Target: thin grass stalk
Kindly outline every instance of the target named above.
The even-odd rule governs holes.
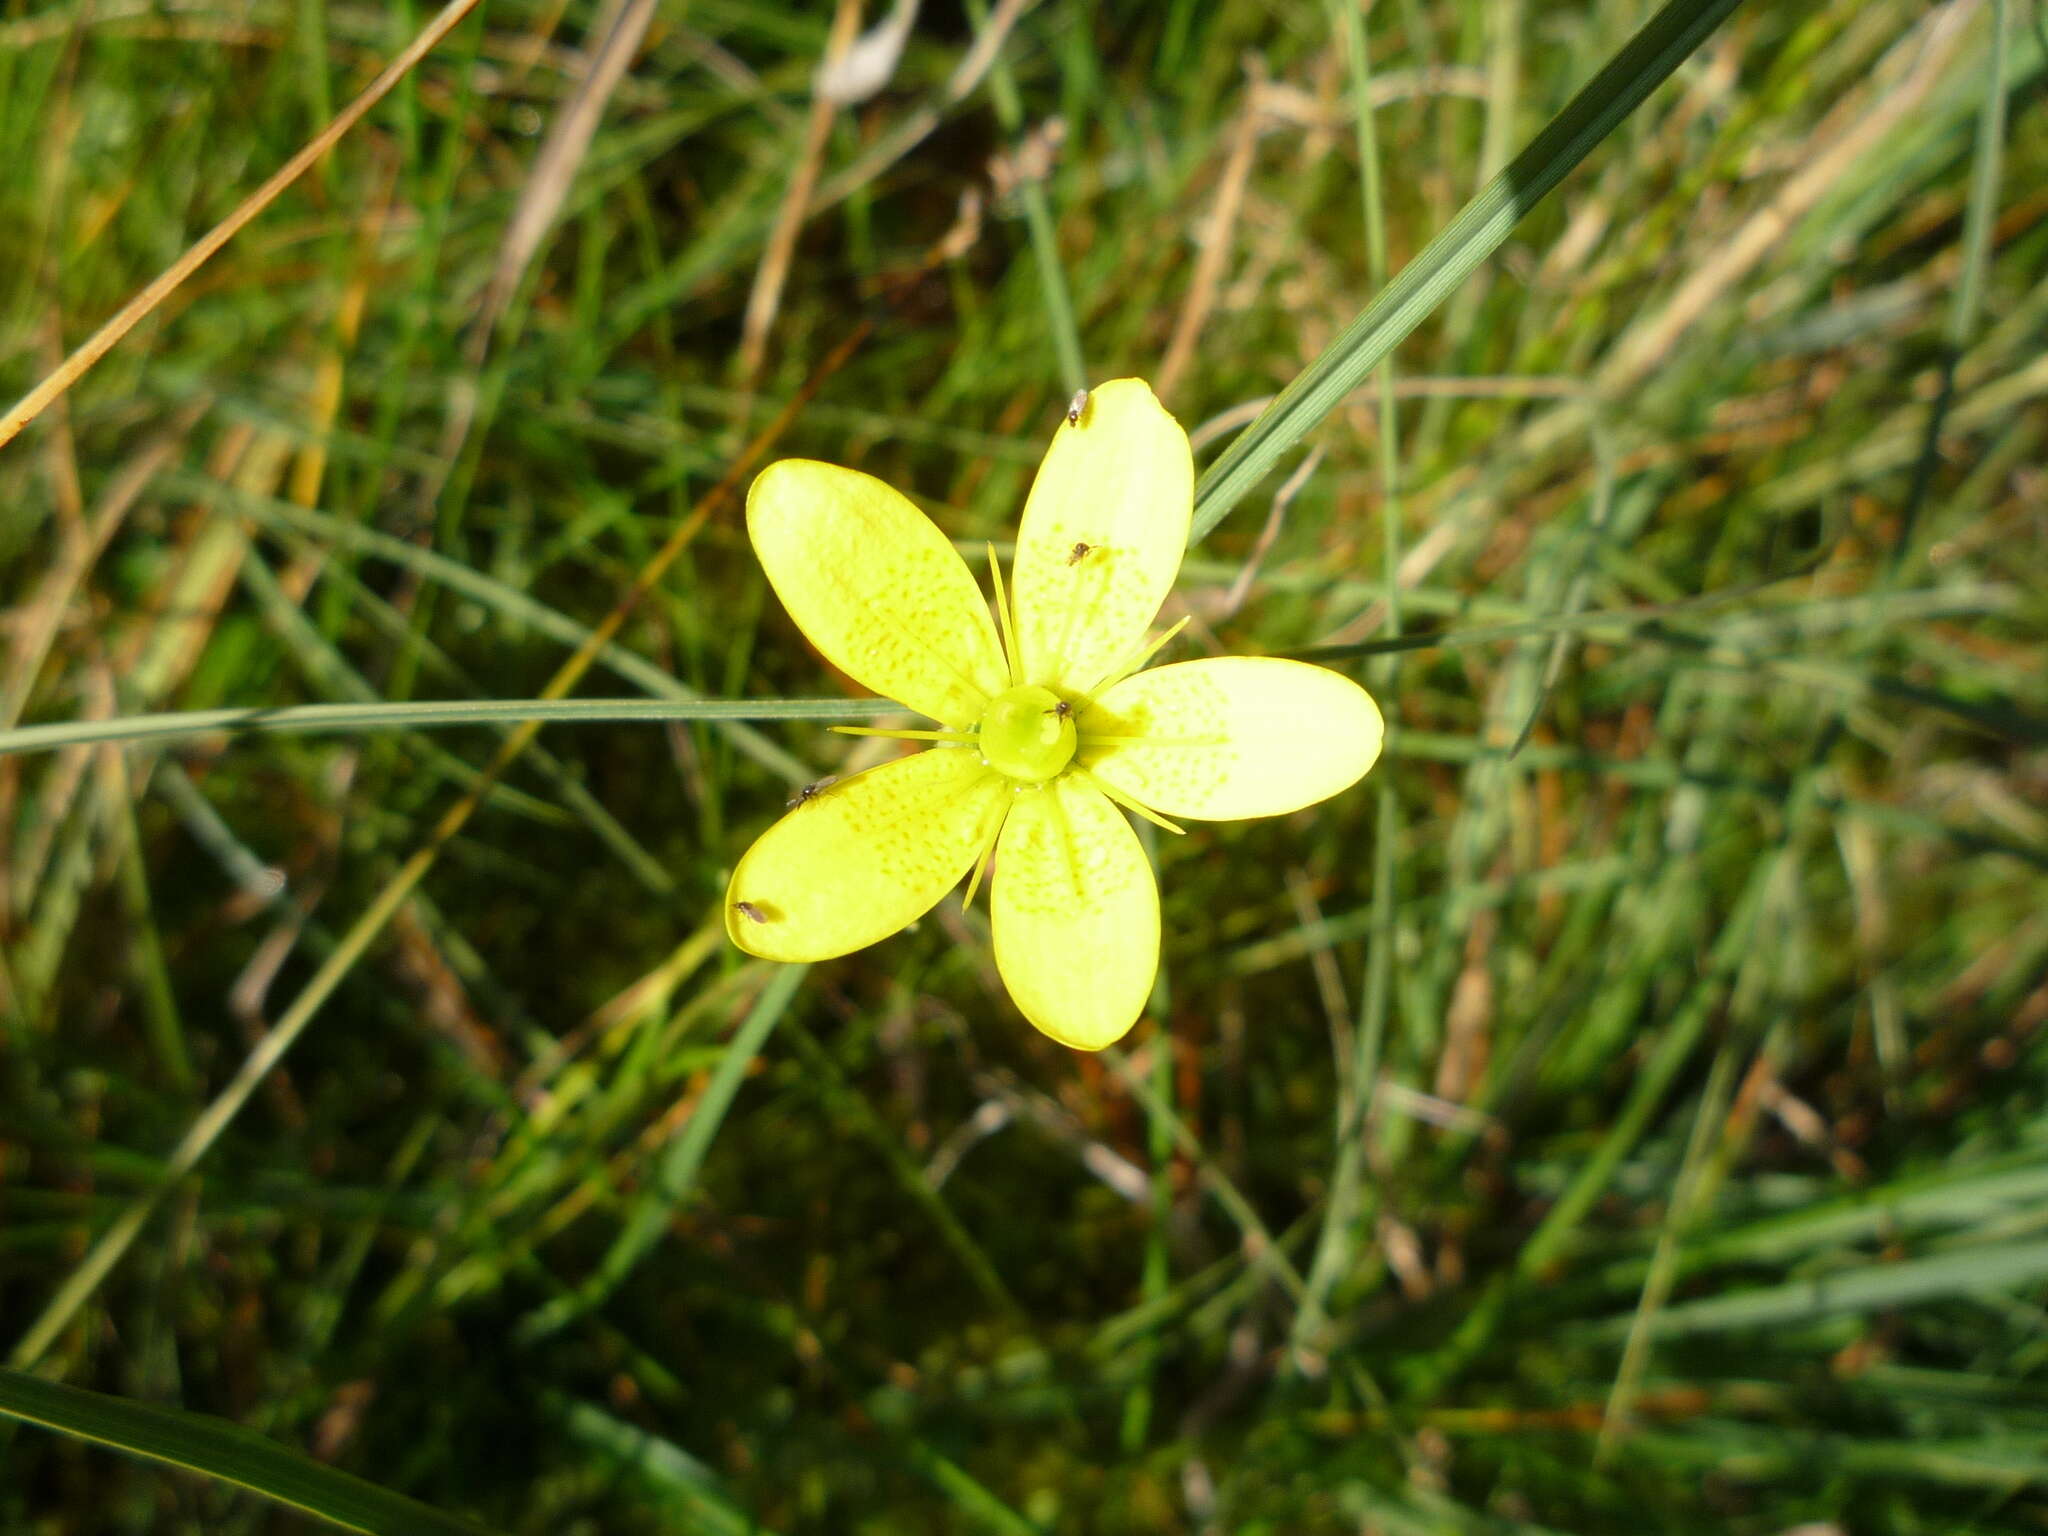
[[[222,735],[342,733],[350,734],[488,725],[561,723],[787,721],[826,722],[863,721],[906,712],[903,705],[884,699],[829,699],[651,700],[641,698],[539,699],[343,703],[214,709],[51,723],[0,731],[0,755],[53,750],[74,745],[176,740]]]

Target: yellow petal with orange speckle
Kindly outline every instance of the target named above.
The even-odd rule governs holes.
[[[838,781],[796,806],[753,844],[733,874],[726,901],[727,933],[742,950],[777,961],[817,961],[847,953],[887,937],[922,916],[962,879],[984,845],[998,807],[1012,793],[1006,782],[986,768],[972,749],[935,747]]]
[[[1077,421],[1061,423],[1031,489],[1018,534],[1012,585],[1025,682],[1076,694],[1088,691],[1136,651],[1178,571],[1191,525],[1193,461],[1185,433],[1142,380],[1122,378],[1091,390]]]
[[[1320,801],[1353,785],[1380,756],[1383,720],[1371,697],[1349,678],[1328,669],[1281,658],[1225,657],[1179,663],[1140,672],[1110,687],[1080,718],[1080,764],[1105,784],[1166,817],[1226,820],[1281,814]]]
[[[1083,1050],[1099,1050],[1122,1037],[1139,1018],[1151,991],[1159,960],[1160,924],[1157,884],[1143,849],[1126,819],[1101,792],[1070,776],[1016,796],[999,841],[991,905],[995,959],[1003,980],[1027,1020],[1060,1043]]]
[[[783,460],[769,466],[753,483],[746,508],[749,533],[764,570],[793,621],[828,660],[868,688],[957,729],[975,725],[987,700],[1010,684],[987,604],[965,564],[940,530],[902,494],[878,479],[856,471],[809,460]]]

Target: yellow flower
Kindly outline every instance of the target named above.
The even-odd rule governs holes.
[[[940,730],[878,733],[931,741],[934,747],[807,792],[740,860],[727,895],[727,930],[740,949],[776,961],[818,961],[868,946],[916,920],[993,853],[992,924],[996,964],[1019,1008],[1035,1027],[1073,1048],[1097,1050],[1122,1037],[1142,1013],[1156,974],[1160,938],[1157,881],[1123,807],[1178,832],[1166,816],[1226,820],[1287,813],[1349,788],[1378,757],[1384,727],[1377,707],[1358,685],[1330,670],[1278,658],[1212,658],[1139,670],[1173,631],[1146,645],[1145,636],[1182,560],[1191,520],[1193,471],[1187,436],[1141,380],[1124,379],[1094,389],[1058,429],[1026,502],[1007,600],[992,556],[997,624],[967,567],[939,529],[904,496],[867,474],[812,461],[781,460],[756,478],[746,508],[751,539],[772,586],[798,626],[827,659],[867,687],[939,722]]]

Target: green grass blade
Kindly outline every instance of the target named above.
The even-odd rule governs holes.
[[[1061,260],[1056,227],[1043,180],[1027,177],[1018,188],[1018,199],[1024,211],[1035,263],[1039,274],[1046,321],[1064,389],[1071,394],[1089,383],[1074,307]],[[989,72],[989,89],[998,120],[1005,134],[1014,142],[1025,126],[1025,108],[1006,61],[999,50]],[[968,0],[968,14],[977,32],[986,33],[991,18],[985,0]]]
[[[162,713],[89,721],[60,722],[0,731],[0,756],[85,744],[187,738],[220,732],[277,734],[401,730],[541,720],[551,722],[802,720],[820,723],[867,720],[905,711],[891,700],[825,699],[676,701],[635,699],[515,700],[471,700],[250,707]]]
[[[1958,355],[1969,345],[1975,334],[1982,309],[2001,182],[2011,54],[2007,0],[1991,0],[1993,39],[1989,52],[1989,70],[1983,94],[1962,243],[1962,266],[1950,314],[1947,340]]]
[[[1894,1309],[1942,1297],[1987,1295],[2035,1286],[2048,1274],[2048,1241],[1971,1247],[1898,1262],[1873,1261],[1851,1269],[1754,1290],[1707,1297],[1668,1308],[1650,1324],[1652,1335],[1662,1338],[1738,1329],[1785,1326],[1833,1315]],[[1596,1329],[1603,1337],[1625,1334],[1635,1315],[1608,1319]]]
[[[621,1419],[590,1402],[563,1396],[549,1400],[570,1438],[605,1460],[616,1463],[666,1515],[687,1523],[683,1528],[709,1536],[773,1536],[771,1532],[735,1505],[713,1470],[673,1441]]]
[[[226,1481],[349,1530],[396,1536],[477,1536],[485,1529],[323,1464],[229,1421],[77,1388],[12,1371],[0,1370],[0,1414]]]
[[[1502,243],[1515,225],[1697,48],[1737,6],[1741,0],[1669,0],[1498,176],[1494,177],[1318,358],[1289,384],[1205,472],[1197,488],[1191,542],[1204,538],[1290,447],[1308,433]]]
[[[713,1141],[750,1069],[794,1001],[809,966],[792,965],[776,968],[735,1033],[681,1134],[666,1150],[649,1186],[641,1195],[595,1273],[581,1288],[558,1297],[523,1321],[518,1336],[525,1343],[547,1337],[601,1303],[663,1239],[674,1211],[690,1194]]]

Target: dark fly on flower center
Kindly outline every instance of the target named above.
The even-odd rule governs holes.
[[[819,797],[832,785],[837,782],[836,776],[828,776],[807,784],[799,789],[796,795],[787,802],[787,807],[794,807],[811,802]]]
[[[1061,699],[1051,708],[1042,712],[1053,717],[1057,720],[1063,721],[1072,717],[1075,711],[1074,706],[1069,700]]]

